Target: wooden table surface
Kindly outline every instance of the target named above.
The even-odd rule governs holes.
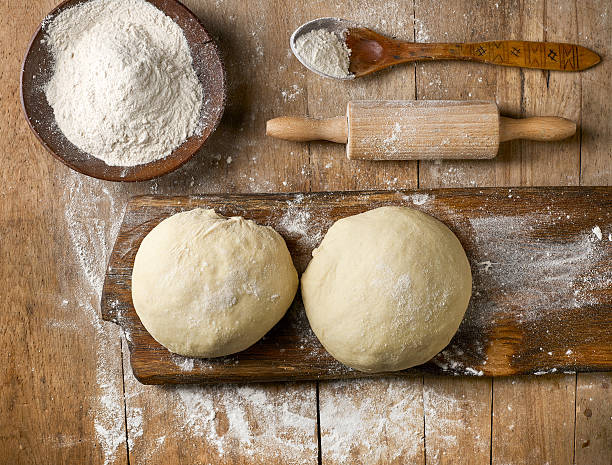
[[[612,453],[612,373],[573,373],[496,379],[425,376],[317,383],[173,387],[142,386],[131,375],[124,341],[118,327],[99,319],[99,297],[106,262],[129,196],[148,193],[283,192],[335,190],[538,185],[610,185],[612,178],[612,148],[610,115],[612,5],[606,0],[467,1],[459,0],[362,1],[186,0],[219,42],[227,68],[230,98],[223,122],[200,155],[174,173],[155,181],[128,185],[99,181],[74,173],[47,154],[29,131],[19,108],[18,70],[31,33],[55,0],[7,1],[0,3],[0,145],[2,152],[0,219],[0,338],[1,342],[0,463],[15,464],[292,464],[433,464],[611,464]],[[512,116],[557,115],[577,120],[581,129],[572,140],[551,144],[519,142],[505,144],[496,160],[466,162],[348,162],[343,147],[329,144],[296,144],[264,138],[264,120],[281,114],[338,115],[350,98],[495,99],[504,113]],[[403,66],[351,83],[326,81],[305,70],[290,53],[287,39],[295,26],[321,15],[353,19],[397,37],[418,42],[517,39],[573,42],[595,49],[605,58],[602,64],[582,74],[553,73],[461,63],[431,63]]]

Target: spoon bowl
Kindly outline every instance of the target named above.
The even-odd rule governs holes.
[[[175,0],[147,0],[181,27],[187,41],[193,60],[193,67],[203,88],[204,100],[200,114],[200,131],[187,139],[168,156],[149,163],[133,166],[109,166],[99,159],[81,150],[69,141],[59,128],[55,120],[53,109],[48,104],[45,93],[45,87],[52,75],[54,59],[44,39],[46,35],[44,26],[48,19],[69,8],[84,3],[89,0],[66,0],[51,11],[35,32],[25,55],[21,71],[21,102],[24,113],[30,127],[43,146],[56,158],[71,168],[85,175],[109,181],[140,181],[152,179],[173,171],[188,161],[201,147],[217,126],[223,114],[226,97],[226,82],[224,68],[215,43],[194,14],[179,2]]]
[[[346,77],[340,77],[328,75],[313,67],[299,55],[296,45],[296,40],[303,35],[315,30],[324,29],[334,34],[344,41],[346,33],[352,28],[358,27],[355,23],[340,18],[330,17],[323,17],[307,22],[296,29],[290,37],[290,47],[295,57],[309,70],[321,76],[334,79],[345,80],[350,80],[355,78],[356,76],[352,74]]]

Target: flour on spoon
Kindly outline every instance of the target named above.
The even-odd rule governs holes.
[[[334,33],[324,29],[317,29],[309,32],[298,37],[295,42],[296,52],[298,56],[312,68],[322,74],[338,78],[347,78],[351,76],[349,70],[351,50],[347,46],[344,40],[340,38]]]

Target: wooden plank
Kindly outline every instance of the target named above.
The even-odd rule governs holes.
[[[424,403],[426,458],[428,464],[468,464],[489,463],[490,456],[491,418],[491,378],[481,378],[463,379],[426,375],[424,381]]]
[[[611,70],[610,60],[606,60],[590,72],[582,75],[581,185],[612,185],[612,137],[610,113],[610,96],[611,86],[609,77]],[[576,383],[576,402],[574,463],[578,464],[609,465],[612,445],[612,375],[608,373],[578,373]],[[609,2],[590,1],[580,2],[577,13],[579,41],[596,49],[604,56],[609,56],[612,52],[612,13]]]
[[[455,189],[423,191],[203,196],[181,197],[145,196],[135,198],[130,202],[110,260],[102,298],[102,314],[105,319],[119,322],[125,328],[132,353],[132,366],[139,379],[146,383],[225,382],[344,378],[364,375],[341,365],[325,352],[312,334],[301,310],[301,299],[297,298],[291,311],[264,339],[243,352],[224,358],[201,360],[188,371],[181,371],[167,350],[153,340],[141,324],[131,303],[130,281],[134,257],[144,236],[163,219],[177,212],[199,207],[212,208],[226,216],[240,215],[275,228],[284,237],[299,272],[304,270],[311,252],[331,224],[338,219],[384,205],[404,205],[415,206],[439,218],[458,235],[473,266],[473,296],[462,325],[450,346],[422,368],[430,371],[458,374],[482,374],[495,376],[555,369],[589,370],[610,368],[612,344],[609,316],[612,244],[597,237],[591,228],[597,223],[604,232],[612,229],[610,188],[537,188],[493,189]],[[574,358],[568,359],[563,353],[567,347],[574,347]],[[559,287],[559,280],[570,283],[568,288]]]
[[[575,375],[528,377],[519,377],[495,379],[493,385],[492,450],[492,464],[531,464],[536,463],[571,464],[573,457],[573,432],[575,408],[574,402],[575,388]]]
[[[6,248],[0,249],[2,263],[16,263],[16,268],[2,269],[4,282],[25,292],[18,296],[15,290],[1,296],[5,307],[12,310],[3,315],[2,326],[7,332],[0,332],[2,341],[15,341],[10,360],[1,362],[4,367],[20,366],[30,367],[33,360],[43,367],[35,374],[18,378],[18,385],[12,383],[2,398],[0,415],[11,418],[9,437],[2,428],[3,458],[12,463],[42,461],[64,463],[98,463],[102,461],[121,463],[126,459],[119,453],[106,456],[94,430],[96,415],[100,415],[100,400],[112,400],[109,411],[119,424],[124,419],[120,411],[114,416],[115,396],[104,397],[117,383],[97,387],[95,365],[101,352],[92,314],[74,302],[82,300],[77,288],[90,289],[79,269],[83,255],[77,254],[68,238],[69,229],[66,225],[54,226],[65,215],[63,203],[71,198],[70,190],[77,191],[73,205],[85,205],[84,213],[72,217],[82,225],[74,230],[89,238],[92,231],[111,238],[129,193],[182,193],[232,191],[308,190],[309,176],[308,154],[297,145],[251,138],[262,127],[258,112],[270,113],[262,120],[293,108],[296,114],[305,114],[305,86],[293,88],[298,75],[290,73],[291,81],[287,77],[267,79],[269,71],[293,63],[291,59],[279,59],[272,67],[268,66],[250,82],[249,73],[255,60],[249,56],[262,45],[258,28],[250,39],[240,20],[236,27],[235,13],[247,8],[251,17],[262,16],[269,6],[251,2],[245,6],[232,1],[222,12],[211,2],[191,1],[185,3],[194,8],[222,41],[226,58],[238,55],[247,65],[243,70],[241,61],[235,60],[231,71],[232,93],[237,96],[221,128],[200,155],[178,172],[154,182],[129,187],[86,182],[82,184],[66,170],[56,168],[24,129],[17,105],[16,77],[21,53],[20,46],[4,48],[0,74],[8,78],[0,88],[3,128],[9,128],[10,138],[2,140],[2,147],[8,158],[5,162],[0,190],[10,206],[1,205],[3,222],[2,235]],[[607,79],[592,83],[600,90],[597,94],[586,86],[591,74],[581,74],[583,82],[583,144],[590,138],[593,148],[583,152],[582,164],[584,184],[609,184],[610,153],[605,141],[609,139],[609,116]],[[180,437],[175,448],[154,442],[159,438],[152,432],[164,429],[165,417],[181,406],[176,399],[161,408],[155,403],[174,398],[154,397],[163,390],[152,389],[141,396],[147,401],[143,415],[143,435],[135,438],[138,448],[131,457],[132,463],[146,462],[149,451],[156,451],[158,460],[179,461],[181,447],[205,449],[209,444],[200,436],[190,433]],[[462,164],[438,166],[438,177],[445,183],[492,185],[498,183],[513,185],[521,183],[520,150],[513,149],[506,162],[485,173],[480,173],[481,164],[469,169]],[[329,162],[337,165],[344,159],[329,156],[314,173],[321,183],[315,185],[315,191],[331,185],[338,189],[384,187],[406,183],[406,187],[413,186],[417,177],[390,176],[387,168],[380,176],[376,167],[361,179],[358,169],[343,171],[342,178],[326,167]],[[5,43],[25,44],[30,26],[55,4],[42,0],[31,4],[2,5],[4,21],[1,34]],[[579,21],[609,21],[609,5],[600,1],[588,1],[577,8]],[[405,79],[409,66],[390,70],[399,80],[384,91],[390,97],[410,98]],[[443,13],[422,25],[417,21],[417,33],[435,24],[456,22],[462,16],[453,11],[456,7],[449,2]],[[501,11],[517,5],[512,17],[524,16],[534,23],[543,21],[539,15],[515,2],[491,2],[490,10],[498,3]],[[492,35],[521,34],[520,21],[508,21],[511,17],[504,12],[505,20],[497,28],[486,25]],[[412,6],[393,2],[387,20],[396,14],[400,22],[377,26],[382,31],[401,25]],[[344,17],[359,16],[370,22],[379,20],[383,5],[366,8],[359,4],[359,12],[347,12]],[[513,93],[521,85],[518,79],[499,80],[495,93],[501,101],[505,92]],[[478,13],[483,4],[478,4],[458,39],[465,39],[465,32],[473,28],[474,21],[491,20],[492,16]],[[382,81],[377,75],[359,90],[357,98],[371,96]],[[130,422],[131,438],[138,434],[138,405],[128,403],[129,413],[135,420]],[[438,76],[450,86],[457,76],[446,79],[448,68],[444,65],[432,77],[433,87]],[[580,452],[587,453],[592,450],[609,452],[609,443],[596,441]],[[604,30],[587,34],[589,39],[605,41],[610,29],[608,22]],[[14,259],[22,253],[17,237],[27,237],[31,242],[21,261]],[[256,106],[260,94],[275,100],[275,108]],[[20,302],[33,303],[34,313],[12,311]],[[234,394],[228,393],[226,397],[214,399],[213,411],[232,399]],[[294,6],[272,5],[270,9],[295,15]],[[472,71],[466,94],[474,87],[483,85]],[[56,247],[53,251],[42,242],[50,230]],[[586,463],[595,462],[601,455],[576,455]],[[118,445],[117,452],[123,446],[123,433],[110,437]],[[306,20],[315,17],[308,6],[300,9]],[[101,363],[111,373],[118,367],[114,362]],[[537,406],[535,416],[554,415]],[[117,334],[111,325],[103,325],[105,334]],[[87,210],[87,203],[101,197],[94,205],[97,211]],[[46,315],[50,315],[48,335],[43,328]],[[332,91],[325,94],[326,99],[336,101],[336,94]],[[536,389],[544,389],[544,378],[538,378]],[[63,270],[61,277],[51,278],[56,268]],[[74,336],[68,328],[60,329],[60,324],[76,328]],[[311,398],[297,396],[298,400],[311,404]],[[585,28],[579,42],[587,45]],[[540,181],[546,183],[547,171],[543,169]],[[423,6],[435,12],[435,2]],[[604,176],[584,174],[604,170]],[[116,349],[104,353],[116,359]],[[273,170],[260,166],[274,163],[278,159]],[[282,50],[282,45],[271,44],[269,48]],[[329,4],[330,12],[342,11]],[[576,431],[580,431],[579,415],[576,420]],[[248,419],[249,429],[257,423]],[[583,378],[588,375],[578,374],[578,384]],[[28,160],[28,165],[22,165],[18,160]],[[295,97],[290,97],[300,89],[302,93]],[[96,268],[95,274],[99,279],[101,271]],[[126,379],[136,384],[127,372]],[[63,307],[64,296],[70,303]],[[400,6],[401,14],[392,10]],[[594,96],[591,102],[586,101],[587,96]],[[73,370],[76,362],[80,370]],[[567,440],[565,433],[559,440]]]
[[[383,380],[364,380],[329,382],[322,382],[320,386],[320,409],[322,465],[332,465],[349,463],[358,465],[365,464],[413,464],[424,463],[423,418],[422,387],[421,377],[412,377],[404,378],[393,377]]]
[[[581,144],[581,184],[588,185],[610,185],[612,178],[612,125],[610,95],[612,88],[610,77],[612,73],[612,60],[604,59],[601,63],[587,73],[581,74],[582,84]],[[609,58],[612,51],[612,8],[609,2],[594,0],[579,2],[577,10],[578,22],[578,42],[592,47],[604,56]]]
[[[612,373],[579,373],[576,389],[575,438],[574,463],[578,465],[586,464],[595,465],[609,465],[612,447]]]
[[[427,464],[489,464],[490,451],[491,397],[491,379],[448,379],[437,376],[424,376],[424,413],[426,452]],[[436,63],[417,63],[416,73],[417,95],[419,99],[485,99],[496,100],[501,112],[517,116],[518,100],[513,84],[518,81],[518,69],[454,62]],[[511,2],[479,3],[459,1],[449,2],[415,1],[416,42],[439,42],[498,39],[497,31],[512,29]],[[479,185],[514,185],[514,168],[520,160],[513,148],[518,144],[511,142],[500,144],[497,158],[490,160],[466,161],[419,161],[419,187],[424,188],[447,187],[473,187]]]
[[[492,463],[570,463],[573,452],[573,426],[572,415],[575,399],[575,376],[544,377],[527,383],[524,379],[493,380],[493,398]],[[582,74],[550,73],[524,70],[522,89],[521,111],[526,116],[541,114],[553,114],[580,121],[580,81]],[[574,139],[548,145],[521,141],[521,183],[529,185],[576,185],[579,178],[579,139],[577,135]],[[526,2],[520,5],[521,24],[518,33],[525,39],[576,42],[576,2],[550,1]],[[542,347],[542,353],[547,353],[545,338]],[[516,410],[510,412],[507,407],[511,402]],[[571,344],[560,352],[565,353]]]
[[[5,349],[0,357],[2,392],[0,400],[0,454],[2,463],[60,463],[127,464],[122,393],[121,353],[118,327],[100,322],[97,311],[105,261],[116,232],[106,218],[122,214],[113,205],[102,183],[76,176],[49,156],[30,133],[20,110],[18,72],[29,37],[54,1],[25,2],[3,2],[0,6],[2,20],[0,39],[3,44],[0,63],[0,107],[2,134],[0,149],[3,154],[3,167],[0,173],[0,235],[2,242],[0,253],[1,305],[4,310],[0,316],[0,342]]]
[[[574,121],[580,121],[581,113],[581,76],[588,73],[568,73],[525,70],[524,75],[522,108],[524,116],[547,115],[561,116]],[[579,184],[580,162],[580,136],[578,132],[573,138],[548,144],[537,143],[521,141],[522,158],[521,173],[523,185],[575,185]],[[574,43],[578,42],[576,16],[577,2],[562,0],[542,0],[537,2],[526,2],[523,17],[531,19],[523,24],[521,33],[529,40],[563,40]],[[555,52],[549,50],[548,52],[553,57]]]
[[[153,182],[130,187],[131,193],[188,194],[194,193],[308,191],[308,147],[298,147],[264,137],[265,121],[284,110],[301,114],[306,112],[306,83],[298,65],[288,53],[288,38],[291,30],[306,12],[289,6],[283,1],[268,2],[229,0],[213,2],[191,0],[184,2],[202,21],[206,28],[218,42],[226,67],[228,82],[228,102],[221,125],[194,159],[178,171]],[[316,384],[195,387],[185,386],[163,389],[146,387],[137,382],[126,365],[125,381],[127,421],[131,463],[184,463],[315,464],[317,460],[316,417]],[[177,363],[184,368],[190,363],[178,358]]]

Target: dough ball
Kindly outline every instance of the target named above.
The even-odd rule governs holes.
[[[302,278],[302,294],[307,315],[313,331],[330,354],[343,363],[360,371],[373,372],[402,370],[428,361],[448,344],[457,330],[466,310],[471,294],[471,272],[469,262],[458,239],[444,224],[424,213],[406,207],[383,207],[337,221],[328,231],[319,247],[313,251],[313,257]]]
[[[197,209],[173,215],[161,222],[145,237],[136,255],[132,277],[132,297],[134,306],[144,326],[157,341],[174,353],[197,357],[217,357],[241,351],[255,343],[281,319],[292,302],[298,286],[297,273],[283,238],[273,229],[239,217],[226,218],[217,214],[212,210]]]

